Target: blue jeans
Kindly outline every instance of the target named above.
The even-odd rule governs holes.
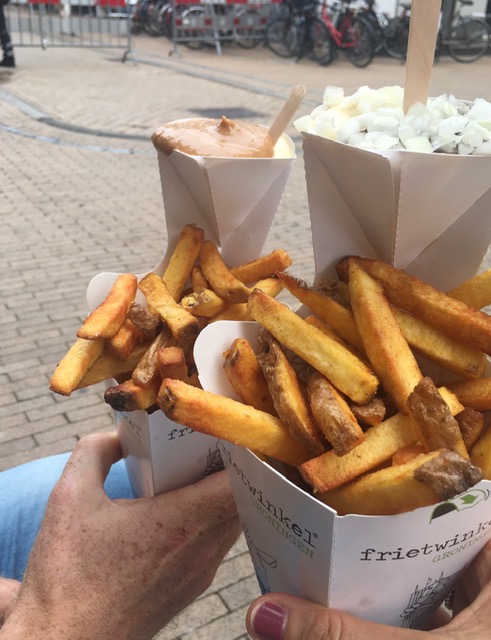
[[[68,453],[37,460],[0,472],[0,576],[19,580],[23,577],[30,551],[42,521],[49,495],[54,485],[58,480],[70,454]],[[106,492],[110,498],[129,498],[133,497],[124,462],[121,460],[112,467],[105,484]]]

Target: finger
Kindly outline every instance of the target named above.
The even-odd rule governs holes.
[[[4,578],[0,578],[0,626],[8,616],[14,605],[17,598],[20,586],[20,581]]]
[[[256,600],[249,608],[246,619],[247,629],[253,640],[352,640],[356,638],[367,640],[414,640],[416,632],[408,630],[391,627],[359,619],[336,610],[332,610],[296,597],[278,593],[271,593]]]
[[[453,602],[453,611],[455,615],[479,599],[489,599],[491,595],[491,540],[483,548],[457,585],[455,591]]]
[[[79,488],[85,492],[95,492],[103,489],[104,482],[113,464],[119,460],[122,456],[118,438],[116,432],[93,434],[83,437],[78,443],[69,459],[61,477],[60,482],[64,487]]]
[[[217,525],[237,516],[236,508],[227,474],[224,470],[208,476],[194,484],[184,487],[173,492],[157,496],[156,501],[162,509],[168,509],[170,499],[181,506],[180,511],[185,510],[193,520],[200,523],[200,527],[204,528]]]

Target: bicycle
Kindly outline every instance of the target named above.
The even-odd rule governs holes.
[[[470,7],[474,4],[473,0],[458,0],[457,8],[452,18],[446,34],[439,33],[437,44],[437,54],[444,48],[455,61],[462,63],[469,63],[480,59],[488,52],[490,45],[490,32],[485,21],[470,15],[462,15],[461,11],[464,6]]]
[[[137,3],[132,19],[131,30],[132,34],[138,34],[143,31],[153,37],[162,36],[166,36],[170,37],[172,32],[172,6],[168,0],[143,0]]]
[[[298,60],[307,55],[313,59],[321,65],[328,65],[332,60],[332,50],[330,34],[325,24],[318,16],[318,1],[304,3],[300,2],[294,2],[290,0],[286,5],[286,15],[275,18],[266,25],[264,43],[272,52],[281,57],[286,58],[294,57]]]
[[[361,14],[368,22],[371,28],[373,40],[374,40],[375,54],[381,53],[385,53],[396,59],[403,60],[406,58],[407,52],[409,28],[410,8],[410,4],[399,4],[401,11],[397,16],[390,18],[384,13],[376,12],[375,5],[375,0],[364,0],[366,6],[360,9]]]
[[[352,0],[341,0],[329,6],[327,0],[323,0],[321,8],[320,17],[329,31],[329,35],[334,47],[334,51],[344,50],[350,62],[355,66],[360,68],[365,67],[372,61],[375,54],[375,43],[370,24],[363,16],[359,14],[350,6]]]

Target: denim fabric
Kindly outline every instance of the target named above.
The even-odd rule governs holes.
[[[66,453],[30,462],[4,471],[0,473],[0,576],[15,579],[22,580],[30,551],[42,521],[49,495],[54,485],[60,476],[70,454]],[[133,497],[124,462],[120,461],[112,467],[105,484],[106,492],[110,498],[129,498]]]

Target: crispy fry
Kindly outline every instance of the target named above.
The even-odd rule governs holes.
[[[138,345],[126,360],[122,360],[105,350],[101,355],[86,373],[78,385],[76,389],[84,388],[103,381],[111,379],[116,379],[130,375],[149,347],[148,343],[144,344]]]
[[[161,317],[167,325],[175,338],[180,342],[188,342],[196,338],[200,330],[198,322],[194,316],[176,302],[170,294],[165,284],[157,274],[153,273],[149,273],[139,282],[139,287],[146,297],[148,303]]]
[[[374,278],[382,284],[385,293],[392,303],[419,317],[429,324],[438,328],[451,337],[486,353],[491,355],[491,317],[479,310],[475,309],[456,299],[449,296],[423,281],[391,266],[381,261],[366,259],[355,257],[351,257],[342,260],[337,266],[341,279],[346,279],[346,269],[348,262],[355,260]]]
[[[157,350],[156,359],[161,379],[170,378],[182,380],[187,382],[189,377],[188,368],[184,351],[180,346],[169,346],[167,347],[161,347]]]
[[[402,310],[392,306],[392,310],[399,324],[402,334],[413,349],[446,369],[466,378],[477,378],[483,374],[487,359],[483,352],[451,338],[422,320]]]
[[[202,245],[199,256],[199,263],[202,271],[211,288],[222,298],[227,301],[233,303],[243,303],[247,301],[251,290],[244,284],[232,275],[231,271],[226,265],[215,243],[211,241],[207,240]]]
[[[363,441],[364,435],[362,430],[351,410],[344,399],[324,376],[314,369],[307,379],[307,394],[310,408],[316,422],[337,455],[344,455]]]
[[[487,411],[491,410],[491,378],[484,378],[480,379],[456,381],[448,384],[448,388],[452,390],[457,396],[463,405],[469,406],[478,411]]]
[[[152,342],[139,361],[132,373],[133,382],[138,386],[144,387],[150,385],[155,378],[160,376],[159,372],[157,356],[158,350],[163,347],[174,345],[174,340],[169,330],[165,327]]]
[[[296,374],[293,368],[277,340],[262,327],[258,333],[259,348],[257,358],[267,382],[276,412],[279,417],[288,427],[292,435],[310,449],[313,455],[320,455],[325,449],[322,433],[317,426],[312,422],[308,408]]]
[[[136,385],[132,379],[130,379],[118,385],[110,387],[104,392],[104,399],[106,403],[110,405],[113,410],[121,412],[129,412],[137,410],[146,410],[156,403],[157,394],[161,383],[161,378],[155,377],[150,384],[145,387]]]
[[[400,329],[399,325],[392,312],[391,306],[387,300],[379,283],[369,276],[355,261],[349,263],[349,289],[354,318],[371,365],[380,380],[385,391],[392,399],[401,413],[407,413],[407,398],[416,385],[422,379],[422,374],[414,356]]]
[[[193,291],[200,291],[201,289],[205,289],[209,288],[208,283],[199,265],[193,267],[191,274],[191,287]]]
[[[75,390],[86,373],[101,355],[105,348],[106,344],[103,339],[87,340],[79,337],[69,349],[57,366],[51,378],[49,387],[51,391],[68,396]]]
[[[131,320],[127,319],[114,337],[108,340],[108,350],[122,360],[126,360],[138,344],[144,342],[145,336],[141,330],[132,323]]]
[[[385,419],[387,412],[386,404],[381,398],[375,397],[367,403],[363,405],[353,403],[349,403],[352,412],[358,422],[367,425],[373,426],[380,423]]]
[[[256,355],[249,342],[241,337],[233,341],[231,346],[224,354],[224,359],[223,368],[234,390],[242,401],[259,410],[275,415],[276,413],[266,380],[257,359]]]
[[[92,311],[85,319],[81,327],[77,332],[77,338],[94,339],[101,338],[106,339],[114,337],[126,319],[128,308],[131,303],[134,299],[137,289],[137,279],[135,275],[127,273],[118,276],[106,297],[101,304]]]
[[[482,469],[484,479],[491,480],[491,426],[488,426],[484,433],[481,436],[471,450],[471,462],[475,465]]]
[[[419,437],[411,419],[407,416],[399,413],[366,430],[364,441],[344,456],[337,456],[333,451],[329,451],[301,465],[300,471],[305,481],[313,487],[314,493],[323,492],[342,485],[375,468],[388,461],[398,451],[418,441]],[[442,386],[440,392],[449,406],[453,416],[464,408],[454,395]]]
[[[227,303],[213,291],[209,289],[200,289],[202,290],[190,292],[190,294],[183,297],[180,302],[181,306],[193,315],[209,318],[215,316],[226,308]]]
[[[366,515],[392,515],[449,499],[465,491],[478,482],[482,477],[481,471],[464,458],[453,452],[443,450],[420,455],[405,463],[380,470],[367,475],[346,486],[317,496],[321,500],[336,510],[339,515],[354,513]]]
[[[176,302],[180,299],[186,283],[189,277],[197,259],[204,239],[204,231],[193,224],[188,224],[183,227],[178,240],[162,278],[166,286],[169,293]]]
[[[358,351],[363,353],[364,349],[358,329],[356,325],[351,311],[332,297],[324,290],[314,287],[310,287],[302,280],[294,277],[287,273],[278,273],[278,277],[291,294],[306,306],[324,322],[328,324],[344,340]]]
[[[426,453],[421,443],[417,442],[412,445],[407,446],[395,453],[392,457],[392,465],[396,466],[408,462],[413,459],[417,456]]]
[[[463,302],[469,306],[478,309],[491,305],[491,269],[486,271],[475,276],[448,292],[448,295]]]
[[[457,420],[462,437],[467,451],[470,451],[481,435],[484,429],[484,414],[469,407],[464,407],[463,411],[457,414],[454,418]]]
[[[254,451],[296,467],[311,456],[310,451],[291,435],[287,427],[278,418],[237,401],[193,387],[181,381],[164,379],[158,395],[157,402],[168,418],[202,433],[226,440],[238,445],[249,447]]]
[[[129,307],[127,316],[130,321],[143,332],[148,340],[155,338],[157,332],[162,324],[162,320],[159,314],[152,309],[134,301]]]
[[[242,282],[246,284],[254,283],[265,278],[272,276],[278,272],[284,270],[290,266],[292,262],[291,258],[285,250],[281,249],[277,249],[266,255],[260,257],[250,262],[234,267],[230,270],[233,276]]]
[[[415,387],[408,397],[407,406],[420,440],[426,452],[442,449],[447,449],[458,453],[465,458],[469,458],[458,423],[451,413],[448,405],[433,382],[430,377],[424,377]]]
[[[210,323],[224,320],[239,321],[248,321],[252,320],[248,308],[247,303],[231,304],[227,303],[224,309],[208,320]]]
[[[323,334],[319,329],[310,325],[288,308],[259,290],[255,289],[249,299],[248,304],[251,315],[257,322],[263,326],[285,347],[289,348],[321,373],[329,380],[343,393],[357,402],[365,403],[375,395],[378,385],[378,380],[371,370],[356,356],[336,341]]]

